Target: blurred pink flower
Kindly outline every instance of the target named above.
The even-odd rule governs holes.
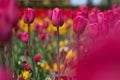
[[[53,25],[58,27],[63,25],[64,22],[62,12],[60,8],[57,8],[53,9],[52,17],[52,21]]]
[[[38,31],[40,26],[38,22],[36,20],[34,23],[34,30],[37,31]]]
[[[47,29],[49,25],[48,21],[46,20],[44,20],[42,26],[44,29]]]
[[[34,58],[34,62],[36,62],[36,63],[40,61],[40,54],[38,52],[36,55],[35,53],[33,60]]]
[[[52,20],[52,16],[53,12],[52,10],[48,10],[48,17],[51,21]]]
[[[0,30],[0,42],[4,42],[9,40],[11,36],[12,31],[12,27],[16,24],[19,18],[17,17],[19,16],[18,7],[15,0],[1,0],[0,3],[0,25],[1,23]]]
[[[32,23],[34,21],[35,13],[34,9],[30,8],[26,8],[25,10],[24,8],[24,22],[27,23]]]
[[[89,25],[88,28],[88,33],[89,37],[94,38],[96,38],[98,36],[99,32],[99,24],[97,23],[93,23]]]
[[[28,33],[26,32],[19,32],[18,35],[17,35],[20,40],[24,43],[28,43]]]
[[[89,15],[89,20],[91,23],[96,22],[98,21],[98,17],[96,13],[95,12],[91,12]]]
[[[80,34],[84,32],[82,31],[84,31],[86,26],[87,26],[88,21],[83,17],[81,16],[76,16],[78,17],[74,18],[73,23],[73,29],[75,33]]]
[[[13,75],[12,71],[4,66],[5,67],[0,67],[0,80],[13,80],[12,77],[12,73]]]
[[[39,33],[39,36],[41,40],[45,40],[46,36],[46,34],[45,33],[41,33],[40,35]]]
[[[109,29],[109,22],[107,18],[103,18],[101,25],[101,29],[102,33],[108,33]]]
[[[29,64],[25,61],[24,60],[23,65],[24,69],[28,71],[29,69],[30,71],[30,67]]]

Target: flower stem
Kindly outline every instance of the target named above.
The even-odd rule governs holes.
[[[57,27],[57,49],[58,47],[57,52],[57,58],[58,70],[58,80],[60,80],[60,59],[59,46],[59,27]]]
[[[28,49],[31,59],[33,55],[32,55],[31,51],[31,47],[30,46],[31,41],[30,38],[31,40],[30,33],[30,23],[28,23]],[[32,60],[32,64],[34,71],[33,72],[35,73],[32,73],[36,76],[34,76],[36,80],[37,80],[36,73],[36,71],[35,66],[33,61]]]

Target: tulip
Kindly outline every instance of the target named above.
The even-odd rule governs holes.
[[[73,29],[75,33],[80,34],[84,32],[82,31],[84,31],[87,24],[87,21],[84,17],[80,16],[76,16],[78,17],[74,18],[73,23]]]
[[[119,20],[115,23],[114,27],[114,31],[118,36],[120,33],[120,20]]]
[[[45,33],[41,33],[39,36],[41,40],[44,40],[46,38],[46,34]]]
[[[38,53],[34,55],[34,62],[36,62],[36,63],[40,61],[40,54]]]
[[[35,15],[35,11],[31,8],[28,8],[24,10],[24,22],[27,23],[32,23],[34,20]]]
[[[13,80],[12,77],[13,79],[12,75],[13,73],[11,72],[13,71],[9,69],[11,68],[6,68],[6,66],[2,66],[4,67],[0,67],[0,80]]]
[[[105,17],[104,13],[103,12],[99,12],[101,13],[98,13],[98,22],[100,22],[101,23],[103,18]]]
[[[56,7],[53,11],[52,16],[52,21],[53,25],[59,27],[57,26],[62,26],[64,22],[61,9],[57,8]]]
[[[49,10],[48,13],[48,17],[51,21],[52,19],[52,15],[53,11],[51,10]]]
[[[34,28],[35,31],[39,31],[38,30],[40,26],[38,23],[38,22],[35,21],[34,24],[35,27]]]
[[[101,25],[101,28],[102,32],[107,33],[109,30],[109,23],[107,18],[103,18]]]
[[[89,37],[94,38],[98,36],[99,30],[99,24],[97,23],[93,23],[89,25],[88,28],[88,33]]]
[[[42,27],[46,29],[47,29],[49,25],[48,21],[44,20],[43,23]]]
[[[29,53],[28,49],[25,49],[24,52],[25,55],[29,55]]]
[[[30,67],[28,63],[27,62],[23,63],[23,65],[24,69],[28,71],[29,69],[30,71]]]
[[[20,40],[24,43],[28,43],[28,33],[26,32],[19,32],[18,35],[17,35]]]
[[[11,36],[12,32],[12,28],[13,24],[16,24],[18,19],[17,16],[18,18],[18,12],[19,14],[18,9],[18,7],[15,1],[16,0],[9,1],[11,0],[1,0],[0,3],[0,25],[1,23],[0,30],[0,42],[4,42],[9,40]]]
[[[93,24],[93,22],[97,22],[98,20],[97,14],[95,12],[91,12],[89,15],[89,19],[91,23],[92,22]]]

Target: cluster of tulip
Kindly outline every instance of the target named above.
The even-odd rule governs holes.
[[[0,69],[0,76],[2,76],[4,74],[9,77],[0,77],[0,79],[1,80],[11,80],[15,79],[22,80],[78,80],[81,78],[80,77],[79,60],[81,58],[85,55],[89,53],[91,49],[96,49],[93,47],[96,47],[96,43],[109,38],[113,36],[115,34],[119,35],[120,33],[120,27],[119,29],[120,21],[120,9],[118,6],[114,5],[111,9],[103,11],[100,11],[100,9],[96,8],[89,9],[87,6],[82,6],[76,9],[64,9],[56,8],[47,10],[37,9],[28,8],[24,9],[19,9],[15,1],[13,0],[12,1],[8,0],[2,0],[0,3],[1,4],[0,9],[0,24],[1,22],[0,31],[0,47],[1,51],[0,52],[2,57],[0,59],[0,64],[4,65],[2,66]],[[10,66],[12,67],[12,71],[8,70],[3,70],[9,67]],[[13,71],[13,75],[8,75],[9,71],[11,74]],[[3,69],[3,66],[7,67]],[[10,61],[7,59],[10,58]],[[10,48],[12,45],[12,49]]]

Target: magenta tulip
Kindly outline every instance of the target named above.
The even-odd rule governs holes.
[[[24,11],[24,22],[27,23],[32,23],[34,21],[35,13],[34,9],[30,8],[26,8]]]
[[[9,1],[11,0],[1,0],[0,3],[0,25],[1,23],[0,30],[0,42],[4,42],[9,40],[11,36],[12,32],[12,27],[15,26],[13,25],[17,23],[18,19],[18,15],[19,11],[18,13],[18,7],[15,0]]]
[[[76,16],[78,17],[74,18],[73,23],[73,29],[75,33],[80,34],[84,32],[82,31],[84,31],[86,26],[87,26],[88,21],[83,17],[81,16]]]
[[[35,31],[39,31],[39,28],[40,26],[36,20],[34,23],[34,29]]]
[[[101,30],[103,33],[107,33],[109,30],[109,22],[107,18],[103,18],[101,25]]]
[[[120,20],[119,20],[115,23],[114,28],[114,32],[118,35],[120,35]]]
[[[91,12],[89,15],[89,21],[93,23],[93,22],[97,22],[98,21],[98,17],[96,13],[95,12]]]
[[[99,20],[100,24],[105,16],[103,12],[99,12],[101,13],[98,13],[98,22]]]
[[[97,23],[93,23],[89,25],[88,28],[88,33],[89,37],[94,38],[98,36],[99,30],[99,24]]]
[[[36,62],[36,63],[40,61],[40,54],[38,53],[34,55],[34,62]]]
[[[44,20],[42,26],[44,29],[47,29],[49,25],[48,21],[46,20]]]
[[[39,34],[40,39],[43,40],[47,37],[46,36],[45,33],[40,33],[42,34]]]
[[[56,7],[53,11],[52,16],[52,21],[53,25],[59,27],[57,26],[62,26],[64,22],[61,9],[57,8]]]
[[[24,69],[28,71],[29,69],[30,71],[30,67],[28,63],[26,62],[27,63],[23,63],[23,65]]]
[[[20,40],[24,43],[28,43],[28,33],[26,32],[19,32],[18,35],[17,35]]]
[[[51,21],[52,20],[52,16],[53,12],[52,10],[48,10],[48,17]]]

